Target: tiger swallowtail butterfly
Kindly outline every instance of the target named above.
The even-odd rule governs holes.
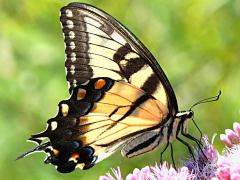
[[[44,162],[55,165],[58,171],[64,173],[71,172],[77,167],[84,169],[88,169],[98,162],[108,157],[118,149],[121,149],[122,155],[130,158],[150,151],[156,148],[161,143],[166,143],[165,150],[175,138],[190,148],[188,144],[177,136],[180,134],[200,144],[200,142],[187,133],[189,120],[193,119],[193,114],[192,110],[179,112],[176,98],[173,90],[165,74],[153,56],[143,44],[128,30],[121,24],[111,16],[101,10],[89,5],[80,3],[71,3],[61,9],[61,15],[60,19],[62,26],[64,36],[66,59],[65,63],[66,71],[66,76],[69,86],[70,98],[62,101],[58,104],[59,109],[57,115],[47,121],[47,127],[45,131],[31,136],[30,140],[36,142],[38,146],[18,157],[17,160],[34,152],[43,151],[48,155]]]

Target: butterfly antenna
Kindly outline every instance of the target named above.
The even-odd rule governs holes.
[[[201,140],[203,136],[202,132],[198,126],[197,125],[195,121],[194,120],[193,118],[192,120],[194,124],[198,130],[200,134],[200,143],[201,141]]]
[[[204,103],[218,101],[219,99],[221,94],[221,90],[220,89],[218,95],[211,97],[203,99],[197,102],[191,106],[190,110],[192,110],[192,108],[200,104],[203,104]]]

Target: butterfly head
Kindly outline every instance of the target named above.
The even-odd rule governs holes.
[[[194,116],[194,112],[191,110],[187,110],[189,111],[181,111],[177,113],[175,118],[178,119],[179,119],[179,128],[181,124],[182,126],[182,131],[183,133],[187,133],[188,131],[188,125],[189,121],[193,121],[194,122],[193,118]]]
[[[189,111],[181,111],[176,114],[176,118],[180,118],[181,121],[184,121],[188,119],[193,119],[194,113],[192,110],[187,110]]]

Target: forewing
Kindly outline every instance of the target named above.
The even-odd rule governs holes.
[[[71,92],[73,88],[88,81],[89,79],[99,77],[108,77],[115,80],[128,82],[148,93],[170,108],[170,114],[174,114],[177,110],[177,104],[175,96],[170,84],[162,70],[152,55],[138,39],[116,20],[106,13],[94,7],[84,4],[72,3],[61,9],[61,22],[63,27],[63,31],[65,39],[66,51],[66,60],[65,64],[67,71],[67,80],[69,83]]]

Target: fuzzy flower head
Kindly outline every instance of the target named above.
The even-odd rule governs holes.
[[[170,166],[170,168],[167,163],[168,162],[164,162],[162,165],[158,165],[152,166],[151,167],[147,166],[141,169],[135,168],[132,173],[128,174],[126,178],[126,180],[160,180],[164,179],[165,180],[190,180],[194,179],[194,178],[193,174],[190,173],[187,167],[182,167],[177,170]],[[112,170],[113,175],[112,176],[109,172],[106,176],[102,176],[98,179],[101,180],[122,180],[122,176],[120,175],[119,174],[120,171],[118,167],[117,170]]]
[[[112,167],[112,175],[111,173],[107,173],[105,176],[101,176],[100,175],[99,180],[123,180],[120,169],[118,166],[117,169],[113,169]]]
[[[218,168],[216,172],[216,177],[218,177],[220,179],[224,179],[239,180],[240,178],[240,144],[238,144],[231,147],[232,148],[227,147],[224,149],[223,154],[222,156],[219,156],[219,161],[217,162]]]
[[[194,178],[193,174],[189,171],[187,167],[184,166],[176,170],[171,166],[169,167],[166,161],[162,165],[158,165],[156,164],[155,166],[151,167],[151,169],[153,173],[156,178],[154,179],[160,180],[164,179],[169,180],[189,180]]]
[[[189,161],[184,162],[184,165],[194,174],[196,179],[208,179],[215,176],[216,168],[217,170],[217,165],[216,163],[218,159],[218,153],[216,149],[214,147],[212,143],[210,144],[208,139],[207,136],[204,136],[202,140],[203,145],[202,149],[195,149],[195,160],[191,157],[187,160]],[[214,139],[215,135],[213,138]]]

